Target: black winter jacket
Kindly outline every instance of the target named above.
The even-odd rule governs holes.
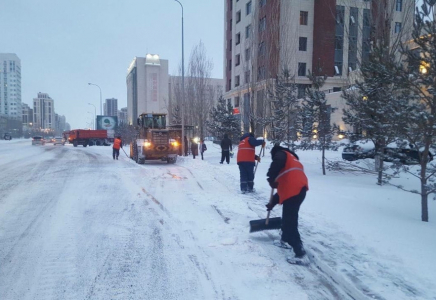
[[[221,142],[221,147],[222,151],[227,151],[232,150],[232,142],[228,137],[224,137],[224,138]]]
[[[279,146],[274,146],[272,150],[271,149],[272,162],[269,169],[267,173],[267,179],[270,183],[274,182],[276,178],[279,174],[282,168],[285,166],[287,157],[286,153],[284,151],[291,153],[294,156],[299,160],[299,157],[292,151],[287,148],[286,148]]]

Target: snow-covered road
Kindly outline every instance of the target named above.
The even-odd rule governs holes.
[[[272,240],[280,238],[277,231],[248,234],[248,221],[265,217],[264,204],[268,201],[269,191],[264,180],[269,158],[265,156],[266,163],[260,165],[256,181],[258,192],[254,195],[241,195],[238,191],[238,169],[233,159],[230,165],[218,165],[220,154],[215,145],[208,144],[205,161],[189,157],[180,158],[175,165],[162,162],[148,162],[144,165],[137,165],[122,152],[118,161],[111,160],[111,147],[81,147],[44,145],[32,147],[29,139],[0,143],[0,296],[1,300],[30,299],[283,299],[351,299],[346,293],[350,291],[343,283],[351,283],[360,293],[378,299],[433,299],[426,280],[410,279],[401,267],[402,261],[394,256],[377,258],[378,252],[373,253],[375,260],[368,259],[366,249],[358,244],[364,237],[361,230],[358,236],[351,236],[324,219],[323,211],[328,215],[326,207],[343,207],[340,194],[336,194],[338,204],[317,202],[321,210],[306,214],[303,206],[302,234],[307,246],[315,253],[321,264],[328,264],[338,277],[335,284],[331,277],[314,266],[308,268],[286,264],[285,258],[290,252],[272,245]],[[319,189],[325,198],[336,191],[324,189],[318,184],[313,184],[312,195]],[[311,182],[320,182],[312,172],[315,168],[305,161]],[[356,179],[351,185],[358,190],[360,184],[366,184],[369,179]],[[344,219],[354,216],[352,207]],[[280,215],[280,209],[275,209],[274,216]],[[366,239],[370,247],[372,239]]]
[[[247,224],[250,218],[258,218],[253,212],[247,216],[247,203],[229,187],[233,186],[232,179],[211,169],[209,174],[198,173],[183,166],[183,161],[175,165],[157,162],[140,166],[124,157],[117,161],[111,160],[111,147],[75,148],[71,146],[31,146],[28,139],[2,145],[0,219],[0,299],[256,299],[260,295],[266,295],[268,299],[279,299],[292,293],[294,299],[307,299],[307,294],[335,298],[327,288],[319,288],[322,283],[309,273],[278,264],[268,256],[261,243],[254,243],[249,240],[241,241],[232,233],[234,222]],[[221,203],[233,197],[236,214],[228,212]]]

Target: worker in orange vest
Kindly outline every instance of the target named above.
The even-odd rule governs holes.
[[[293,263],[302,263],[307,262],[307,258],[298,229],[298,224],[299,210],[308,190],[308,180],[304,172],[303,166],[299,161],[299,157],[293,151],[275,144],[271,151],[272,161],[267,174],[267,180],[272,188],[277,188],[277,192],[266,206],[268,211],[272,210],[276,204],[283,204],[282,216],[281,239],[273,244],[284,248],[288,248],[288,244],[291,246],[296,256],[288,258],[288,262]]]
[[[117,136],[114,140],[113,145],[113,159],[116,160],[114,159],[118,160],[119,155],[119,151],[123,146],[121,138],[121,136]]]
[[[253,192],[254,182],[254,175],[255,159],[260,160],[260,158],[255,155],[255,147],[262,145],[262,147],[265,147],[265,140],[257,140],[254,136],[254,134],[250,132],[245,134],[240,138],[240,142],[238,148],[237,159],[237,163],[239,167],[240,173],[240,188],[242,193]]]

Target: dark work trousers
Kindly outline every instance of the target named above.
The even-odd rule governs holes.
[[[230,161],[230,151],[228,150],[222,150],[221,164],[222,163],[224,162],[225,159],[228,165]]]
[[[238,162],[240,173],[240,185],[241,191],[251,191],[253,190],[254,182],[254,169],[255,163],[253,162],[240,162],[239,164]]]
[[[304,200],[306,195],[306,189],[307,188],[303,187],[299,194],[288,199],[283,202],[282,219],[282,228],[281,226],[282,234],[281,239],[291,245],[296,256],[300,256],[304,254],[303,247],[300,235],[298,229],[298,222],[299,212],[300,206]]]
[[[203,154],[205,152],[201,152],[201,159],[203,160],[204,159]]]
[[[118,159],[119,153],[119,149],[117,149],[113,148],[113,159]]]

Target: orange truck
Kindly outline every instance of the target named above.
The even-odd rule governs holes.
[[[110,140],[113,139],[113,136],[109,136],[107,130],[93,130],[75,129],[63,134],[67,137],[69,143],[76,147],[79,145],[83,145],[83,147],[95,145],[110,145]]]

